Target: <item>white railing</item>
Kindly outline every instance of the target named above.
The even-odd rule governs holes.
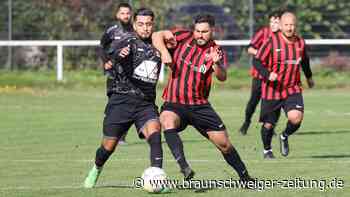
[[[0,39],[0,46],[53,46],[57,47],[57,64],[56,68],[57,72],[57,80],[62,82],[63,78],[63,47],[68,46],[99,46],[99,40],[63,40],[65,41],[57,40],[49,40],[31,41],[25,40],[1,41]],[[306,40],[306,43],[310,45],[350,45],[350,39],[314,39],[310,40]],[[249,40],[217,40],[217,44],[224,46],[245,46],[249,44]],[[160,81],[163,81],[164,77],[163,69],[162,68],[160,77]]]

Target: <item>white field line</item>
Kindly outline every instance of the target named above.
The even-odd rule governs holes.
[[[259,163],[263,162],[276,163],[302,163],[306,162],[311,163],[315,162],[332,163],[350,163],[350,159],[340,159],[336,160],[332,159],[323,159],[319,158],[309,159],[290,159],[286,158],[288,159],[278,159],[266,161],[264,160],[251,160],[245,159],[249,163]],[[55,163],[59,162],[70,163],[68,162],[77,163],[86,163],[93,162],[93,160],[85,159],[74,159],[70,160],[64,159],[65,160],[44,159],[22,159],[18,160],[14,159],[16,160],[0,160],[0,163],[4,162],[8,163],[10,162],[37,163]],[[189,162],[200,163],[209,163],[226,162],[223,160],[217,160],[195,159],[190,159]],[[115,162],[120,161],[126,162],[141,161],[149,161],[149,159],[145,159],[135,158],[131,159],[123,158],[117,158],[110,160]],[[175,160],[167,160],[164,162],[175,162]]]

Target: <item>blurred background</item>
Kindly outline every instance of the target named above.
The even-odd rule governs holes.
[[[192,16],[204,11],[215,16],[217,21],[216,34],[216,40],[249,40],[252,34],[260,27],[267,24],[267,16],[270,11],[280,8],[287,8],[296,12],[299,20],[299,33],[306,39],[350,39],[350,2],[346,0],[210,0],[164,0],[160,1],[148,0],[132,0],[126,1],[103,0],[0,0],[0,40],[99,40],[105,28],[113,23],[113,16],[117,4],[121,2],[129,2],[135,9],[143,6],[150,7],[156,14],[157,30],[179,26],[189,27]],[[55,70],[57,58],[56,47],[40,46],[12,47],[0,46],[0,69],[7,70]],[[350,70],[350,45],[340,45],[333,44],[329,45],[310,45],[312,66],[316,69],[320,68],[329,70],[344,71]],[[95,70],[100,69],[100,61],[96,54],[96,46],[73,46],[64,48],[64,71],[87,69]],[[250,59],[246,52],[246,46],[226,46],[231,67],[242,68],[248,68]]]

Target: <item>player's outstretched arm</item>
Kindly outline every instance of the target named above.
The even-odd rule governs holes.
[[[152,35],[152,43],[155,48],[160,51],[161,55],[162,63],[169,65],[172,63],[172,57],[169,51],[168,50],[166,43],[167,40],[167,42],[169,41],[174,42],[175,40],[175,47],[176,45],[175,37],[172,32],[168,30],[166,30],[162,31],[154,32]]]
[[[227,78],[227,74],[223,59],[223,51],[216,47],[211,47],[210,50],[210,55],[212,59],[214,64],[213,65],[214,72],[216,77],[219,81],[225,81]]]

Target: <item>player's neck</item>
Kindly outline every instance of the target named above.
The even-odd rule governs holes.
[[[295,35],[290,37],[285,36],[281,31],[281,35],[284,40],[289,44],[290,43],[294,43],[296,40],[296,36]]]

